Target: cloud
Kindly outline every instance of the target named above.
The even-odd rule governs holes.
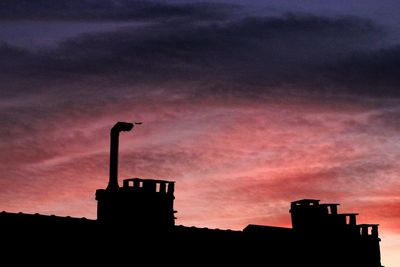
[[[362,212],[366,221],[380,223],[370,210],[362,209],[364,204],[375,203],[376,199],[367,199],[361,204],[355,201],[366,196],[385,195],[396,187],[396,167],[399,157],[394,148],[389,149],[394,139],[389,134],[384,140],[374,138],[374,131],[364,133],[364,127],[353,126],[368,124],[370,116],[368,107],[355,103],[337,109],[337,103],[329,105],[317,102],[275,101],[251,102],[247,100],[235,101],[187,102],[185,97],[168,99],[162,92],[157,98],[127,99],[127,104],[116,102],[91,110],[92,105],[87,108],[67,105],[59,110],[44,104],[35,107],[35,102],[19,107],[20,114],[15,115],[18,120],[10,121],[7,128],[2,127],[0,134],[8,141],[1,143],[1,150],[9,152],[0,154],[2,191],[0,197],[3,209],[10,211],[53,213],[64,215],[95,217],[95,203],[92,192],[97,188],[105,188],[107,180],[109,129],[116,120],[127,120],[140,116],[146,123],[132,132],[121,135],[120,177],[168,178],[177,181],[176,207],[179,211],[178,224],[240,229],[249,223],[289,225],[288,202],[304,197],[314,197],[326,201],[352,203],[352,211]],[[52,110],[54,114],[46,114],[45,110]],[[7,116],[11,119],[15,109]],[[22,126],[17,123],[27,121]]]
[[[359,94],[361,90],[356,85],[348,86],[348,82],[340,76],[341,71],[345,72],[347,62],[353,62],[354,54],[379,49],[384,41],[384,31],[370,21],[353,17],[328,18],[312,16],[301,16],[292,14],[280,17],[259,17],[237,18],[233,20],[203,23],[196,21],[183,23],[174,21],[148,24],[138,27],[127,27],[114,31],[85,34],[60,42],[56,48],[49,48],[30,52],[3,44],[0,50],[0,57],[7,59],[0,64],[0,68],[7,71],[8,77],[22,73],[32,80],[45,79],[47,83],[53,80],[57,80],[56,84],[65,83],[82,79],[89,80],[100,76],[103,82],[119,80],[128,85],[141,83],[153,86],[174,82],[189,83],[196,86],[188,86],[193,98],[214,95],[257,98],[264,95],[279,94],[303,95],[308,96],[326,94],[334,95]],[[354,72],[369,67],[360,63],[354,68]],[[382,86],[391,86],[390,78],[381,81]],[[382,62],[387,57],[383,55]]]
[[[218,3],[195,3],[177,4],[154,1],[142,1],[120,0],[116,1],[108,0],[88,0],[84,1],[76,0],[71,0],[63,2],[57,2],[49,0],[43,0],[34,2],[27,0],[5,0],[0,3],[0,20],[54,20],[58,21],[63,20],[110,21],[144,20],[167,19],[181,18],[190,19],[210,19],[217,18],[221,19],[227,12],[234,9],[234,5]]]
[[[316,16],[292,14],[278,17],[235,17],[207,20],[188,15],[191,19],[156,19],[142,25],[97,33],[87,33],[64,40],[54,47],[26,50],[3,43],[0,47],[0,65],[2,84],[0,107],[1,112],[0,149],[8,152],[0,154],[1,208],[18,212],[26,202],[25,211],[49,213],[50,208],[66,215],[94,216],[93,190],[105,186],[107,178],[108,129],[118,120],[144,120],[144,125],[130,137],[121,138],[121,177],[165,177],[177,180],[177,206],[181,223],[203,226],[241,228],[247,223],[288,224],[288,202],[305,196],[350,203],[359,198],[391,192],[398,186],[396,166],[399,156],[395,148],[398,99],[391,99],[397,91],[397,47],[385,47],[386,31],[368,20],[352,17],[325,18]],[[99,11],[91,18],[82,13],[71,14],[67,6],[63,19],[116,19],[118,12],[113,9],[106,16]],[[41,19],[60,18],[54,2],[48,3],[53,11]],[[166,10],[161,11],[163,18],[181,16]],[[29,11],[38,19],[42,11]],[[13,19],[23,18],[22,8]],[[374,211],[363,210],[368,217]],[[363,205],[355,203],[354,211]],[[79,211],[79,206],[92,207]]]
[[[399,97],[399,92],[398,88],[400,84],[397,78],[400,74],[397,67],[400,62],[400,45],[394,45],[389,47],[370,51],[358,51],[336,64],[327,68],[330,73],[330,81],[335,84],[345,86],[351,89],[354,93],[356,93],[378,97]]]

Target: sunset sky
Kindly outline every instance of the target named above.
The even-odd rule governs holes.
[[[400,15],[400,0],[273,1],[174,1],[82,0],[58,1],[1,0],[0,9],[0,210],[7,211],[96,218],[95,190],[107,186],[109,159],[109,129],[118,121],[143,121],[132,132],[120,134],[120,180],[134,177],[176,180],[175,203],[178,225],[242,230],[248,223],[290,227],[289,205],[291,201],[303,198],[315,198],[325,202],[341,203],[340,212],[359,212],[359,223],[380,223],[382,262],[386,267],[400,267]]]

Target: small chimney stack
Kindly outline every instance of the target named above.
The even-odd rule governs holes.
[[[109,181],[106,189],[96,189],[97,211],[97,219],[101,224],[108,225],[122,224],[126,226],[134,227],[138,227],[147,231],[155,231],[165,230],[175,225],[175,212],[173,208],[174,200],[174,181],[161,180],[155,179],[146,179],[134,178],[124,179],[122,188],[118,183],[118,163],[119,133],[122,131],[131,131],[135,125],[139,125],[143,122],[136,122],[132,123],[124,122],[117,122],[112,128],[110,134],[110,158]]]
[[[131,131],[134,125],[133,123],[123,122],[117,122],[112,128],[110,134],[110,161],[109,178],[109,182],[106,190],[115,190],[119,188],[118,179],[118,161],[119,141],[119,133],[122,131]]]

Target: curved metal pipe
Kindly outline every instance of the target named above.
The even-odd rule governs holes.
[[[122,131],[131,131],[134,125],[133,123],[123,122],[117,122],[112,128],[110,134],[110,159],[109,180],[109,184],[108,182],[107,190],[115,190],[119,188],[118,179],[118,161],[119,139],[119,133]]]

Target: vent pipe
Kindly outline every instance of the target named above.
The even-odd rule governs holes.
[[[109,180],[109,184],[108,182],[107,190],[115,190],[119,188],[118,181],[118,162],[119,140],[119,133],[122,131],[131,131],[134,125],[133,123],[123,122],[117,122],[112,128],[110,134],[110,159]]]

